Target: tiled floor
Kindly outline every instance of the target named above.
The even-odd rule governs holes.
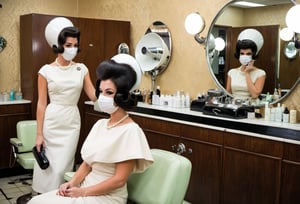
[[[16,202],[17,198],[23,195],[31,192],[32,190],[31,186],[32,180],[26,180],[26,182],[17,182],[13,184],[9,184],[9,182],[11,182],[15,180],[16,179],[21,178],[28,177],[28,175],[18,175],[20,176],[16,176],[10,177],[0,178],[0,204],[16,204]]]

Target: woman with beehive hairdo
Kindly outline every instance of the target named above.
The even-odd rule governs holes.
[[[135,71],[127,64],[121,64],[117,63],[113,60],[107,60],[109,61],[104,61],[99,67],[97,70],[97,74],[98,78],[96,85],[96,87],[99,87],[101,81],[109,79],[113,81],[117,88],[117,92],[115,96],[114,97],[114,101],[117,105],[125,110],[130,110],[134,107],[135,107],[137,103],[137,99],[134,94],[132,88],[135,84],[137,80],[137,77]],[[96,88],[96,96],[99,96],[100,92],[100,90]]]
[[[264,70],[256,67],[254,64],[260,50],[263,45],[264,40],[261,33],[255,29],[246,29],[239,34],[238,39],[236,46],[236,51],[234,55],[240,62],[241,66],[236,68],[233,68],[228,72],[227,77],[226,90],[233,95],[234,99],[240,99],[245,100],[250,99],[254,99],[258,98],[261,93],[263,89],[266,77],[266,74]]]
[[[95,123],[83,144],[81,151],[83,162],[71,180],[61,185],[59,189],[34,197],[28,204],[51,204],[55,203],[64,204],[82,204],[86,203],[91,204],[95,203],[112,204],[126,204],[128,195],[127,188],[127,181],[130,174],[134,172],[144,172],[153,162],[153,160],[147,140],[143,131],[133,120],[126,111],[136,106],[137,101],[131,92],[137,88],[140,82],[141,76],[141,70],[136,60],[132,56],[125,54],[118,54],[111,59],[103,62],[97,67],[97,74],[98,78],[96,87],[97,103],[101,111],[109,114],[109,119],[100,119]]]

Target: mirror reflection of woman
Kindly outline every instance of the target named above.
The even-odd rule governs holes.
[[[263,44],[263,39],[261,34],[257,31],[253,29],[247,29],[240,34],[236,46],[236,50],[235,57],[241,62],[241,67],[230,69],[227,75],[227,79],[226,90],[233,95],[234,99],[242,99],[244,100],[249,98],[254,99],[258,98],[263,90],[266,77],[266,72],[262,69],[255,67],[255,61],[258,57],[258,53]]]

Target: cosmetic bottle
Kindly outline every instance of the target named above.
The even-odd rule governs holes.
[[[270,121],[275,121],[275,116],[276,108],[274,107],[269,108],[271,109],[270,112]]]
[[[11,101],[15,100],[15,93],[13,89],[11,89],[10,91],[9,98],[10,102]]]
[[[3,101],[9,101],[9,94],[7,92],[3,92]]]
[[[289,121],[289,111],[287,107],[286,106],[283,112],[283,121],[284,123],[288,123]]]
[[[19,89],[15,94],[15,99],[18,100],[22,100],[23,99],[21,90],[19,87]]]
[[[272,95],[273,101],[274,101],[278,100],[279,96],[277,89],[276,87],[274,90],[273,97]]]
[[[281,91],[281,87],[279,82],[278,86],[278,90],[277,88],[279,98],[280,98],[282,94]]]
[[[188,92],[185,96],[185,106],[186,108],[190,108],[190,102],[191,104],[190,97],[189,93]]]
[[[297,123],[297,111],[293,106],[290,110],[290,123],[294,123],[293,124]]]
[[[278,122],[282,122],[282,109],[279,102],[278,104],[277,102],[277,105],[275,113],[275,121]]]
[[[270,121],[271,114],[271,110],[268,103],[265,103],[264,117],[265,121]]]
[[[159,105],[160,103],[160,99],[159,95],[155,94],[153,94],[152,97],[152,105]]]
[[[159,96],[161,96],[160,86],[157,86],[156,90],[156,94]]]

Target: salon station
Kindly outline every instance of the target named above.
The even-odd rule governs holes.
[[[135,57],[141,66],[141,80],[140,87],[134,91],[139,101],[137,107],[129,112],[130,117],[143,129],[151,149],[160,149],[175,153],[191,161],[191,171],[183,172],[189,179],[185,182],[174,177],[175,184],[167,189],[164,184],[170,181],[153,177],[153,181],[157,192],[164,192],[166,197],[173,197],[179,188],[184,193],[177,203],[210,204],[264,204],[268,203],[285,204],[300,203],[300,61],[300,1],[294,0],[223,0],[215,1],[188,0],[183,3],[172,0],[164,1],[77,0],[33,1],[0,0],[0,17],[2,21],[0,31],[0,179],[23,175],[30,176],[33,167],[21,163],[19,158],[20,146],[32,148],[35,144],[35,134],[32,138],[33,143],[22,144],[17,126],[20,121],[36,121],[37,91],[37,74],[41,66],[56,58],[45,39],[45,27],[49,21],[55,17],[64,16],[70,19],[81,31],[80,51],[75,60],[83,63],[88,67],[92,82],[96,82],[96,69],[99,63],[119,53],[129,54]],[[256,67],[263,70],[264,83],[257,97],[239,97],[227,89],[229,70],[240,67],[242,52],[236,53],[238,40],[253,41],[256,47],[251,59]],[[80,151],[82,145],[91,128],[99,119],[109,117],[82,92],[78,105],[81,117],[80,137],[75,158],[75,167],[82,162]],[[0,203],[18,203],[16,198],[12,199],[1,182]],[[151,190],[146,197],[156,197]],[[250,61],[246,61],[245,66],[249,66]],[[239,50],[252,50],[244,47]]]

